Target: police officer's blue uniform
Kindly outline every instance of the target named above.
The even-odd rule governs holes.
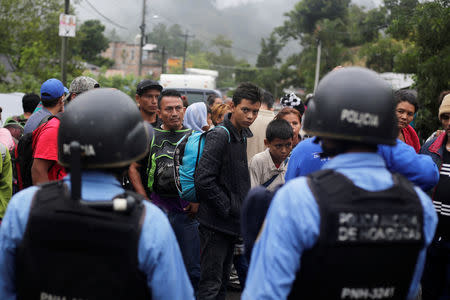
[[[290,181],[277,192],[270,207],[260,236],[253,249],[250,266],[245,289],[243,295],[243,299],[286,299],[290,292],[297,273],[299,271],[302,257],[306,250],[311,249],[317,242],[319,236],[321,220],[318,205],[308,185],[305,176]],[[392,174],[387,170],[384,160],[380,155],[373,153],[348,153],[339,155],[325,164],[323,168],[335,170],[350,179],[356,186],[368,191],[378,191],[390,188],[393,184]],[[420,188],[414,187],[423,208],[423,221],[424,245],[418,257],[413,276],[410,285],[407,299],[414,299],[417,293],[425,259],[425,250],[432,240],[437,222],[437,217],[430,199]]]
[[[194,293],[185,269],[178,245],[174,234],[166,217],[161,210],[152,204],[145,201],[146,214],[143,224],[138,246],[138,256],[139,268],[147,277],[146,281],[153,299],[194,299]],[[38,188],[31,187],[13,196],[11,200],[0,228],[0,299],[16,299],[15,272],[15,260],[17,248],[22,241],[27,224],[32,199]],[[97,171],[85,171],[82,178],[82,199],[88,201],[108,200],[124,192],[120,184],[113,175]],[[70,175],[63,180],[66,184],[70,185]],[[86,270],[86,276],[89,276],[89,270]]]
[[[378,145],[378,153],[384,158],[387,168],[392,172],[397,172],[403,175],[423,190],[428,191],[436,185],[439,179],[439,172],[437,167],[430,157],[426,155],[417,154],[412,147],[397,139],[396,146],[382,145]],[[329,158],[319,158],[322,151],[321,145],[314,143],[314,138],[310,138],[301,142],[293,149],[285,176],[286,182],[294,178],[301,176],[305,176],[320,169],[326,162]]]

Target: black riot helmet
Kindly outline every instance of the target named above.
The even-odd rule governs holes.
[[[358,67],[350,67],[333,71],[327,74],[319,83],[315,93],[308,106],[302,128],[310,135],[339,140],[348,140],[366,144],[380,144],[395,145],[398,133],[397,120],[395,114],[395,103],[391,87],[373,71]]]
[[[61,119],[58,135],[58,161],[62,166],[70,167],[71,155],[71,142],[79,142],[81,168],[87,169],[118,168],[124,167],[144,157],[148,150],[153,130],[144,122],[134,101],[120,90],[101,88],[89,90],[81,94],[71,103],[67,107]]]

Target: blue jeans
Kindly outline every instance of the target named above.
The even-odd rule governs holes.
[[[168,218],[177,239],[186,269],[190,280],[195,292],[197,292],[200,275],[200,241],[198,228],[199,224],[197,220],[192,218],[185,213],[173,212],[168,212]]]

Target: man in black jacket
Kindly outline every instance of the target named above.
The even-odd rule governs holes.
[[[250,188],[250,181],[246,151],[247,139],[253,135],[248,128],[256,119],[261,103],[261,93],[258,87],[250,83],[242,83],[233,95],[232,112],[226,116],[222,124],[225,128],[219,126],[207,134],[203,153],[195,174],[195,180],[196,190],[200,203],[198,214],[201,248],[201,273],[198,296],[199,300],[208,299],[225,299],[226,288],[232,261],[235,242],[240,234],[240,216],[241,204]]]

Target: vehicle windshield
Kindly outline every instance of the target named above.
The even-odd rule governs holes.
[[[189,104],[193,104],[192,103],[205,101],[204,96],[204,94],[200,92],[189,92],[189,90],[186,94],[188,101]]]

